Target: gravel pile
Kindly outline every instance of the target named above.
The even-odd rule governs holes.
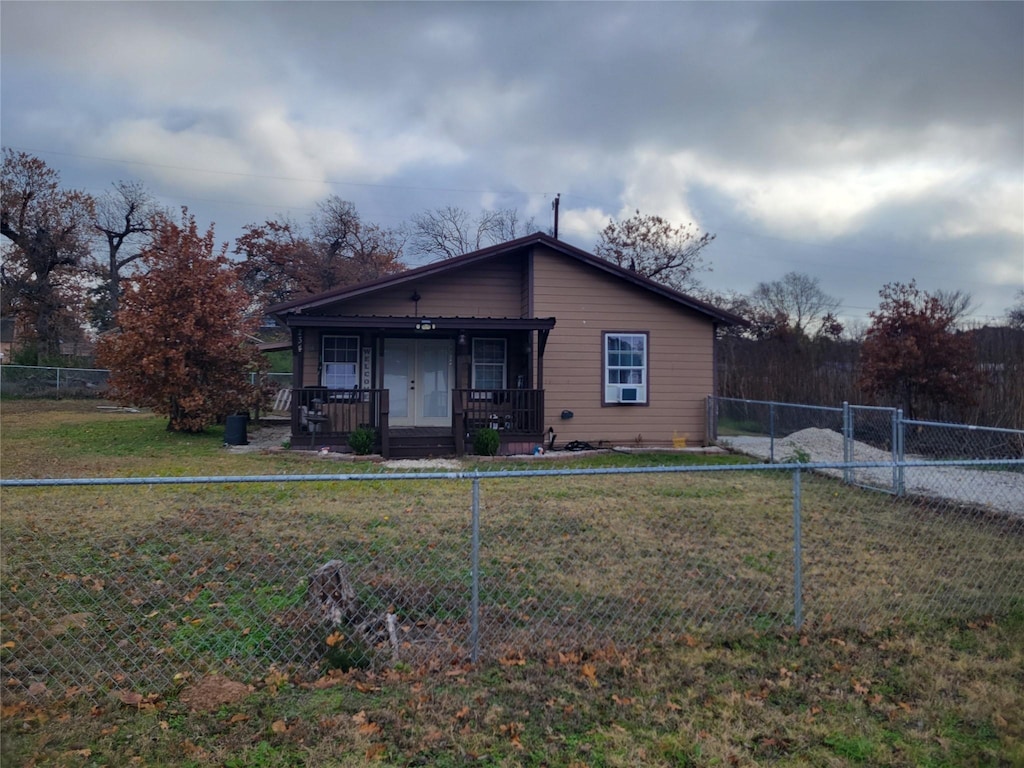
[[[907,467],[904,471],[904,486],[908,494],[944,500],[1017,515],[1024,515],[1024,473],[1008,471],[988,471],[959,467]],[[842,436],[839,432],[817,428],[809,428],[775,440],[774,455],[776,463],[796,462],[802,451],[814,463],[840,463],[844,461]],[[736,436],[719,438],[719,444],[736,452],[767,461],[771,453],[770,438]],[[856,484],[893,489],[893,469],[884,468],[861,468],[854,470]],[[852,462],[892,462],[892,453],[855,441]],[[824,474],[841,478],[843,470],[820,470]],[[925,459],[908,455],[907,460],[911,462]]]

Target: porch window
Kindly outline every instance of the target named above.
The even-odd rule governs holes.
[[[355,389],[358,383],[359,337],[349,336],[324,336],[322,344],[322,385],[331,389]]]
[[[477,389],[506,389],[506,339],[487,339],[473,339],[472,388]]]
[[[647,402],[647,335],[642,333],[605,333],[604,338],[604,350],[605,404],[643,404]]]

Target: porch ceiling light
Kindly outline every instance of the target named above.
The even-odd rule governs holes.
[[[435,324],[431,321],[426,318],[424,318],[415,325],[416,330],[423,331],[429,331],[435,329]]]

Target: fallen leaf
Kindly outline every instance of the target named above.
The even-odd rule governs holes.
[[[590,664],[583,664],[581,667],[581,674],[586,679],[595,687],[599,685],[596,674],[596,669],[594,665]]]
[[[133,691],[119,691],[114,695],[124,704],[128,706],[140,706],[144,700],[143,695]]]
[[[370,736],[378,734],[382,732],[382,728],[377,724],[371,721],[367,721],[358,726],[357,730],[361,735]]]
[[[227,723],[232,724],[249,721],[250,717],[249,715],[242,713],[233,714]]]
[[[271,728],[272,732],[276,734],[282,734],[288,731],[287,723],[283,720],[277,720],[272,723]]]
[[[377,760],[381,759],[385,756],[387,749],[385,745],[380,743],[376,743],[368,747],[365,753],[366,760]]]
[[[329,647],[334,647],[345,640],[345,635],[339,632],[335,632],[326,637],[326,642]]]

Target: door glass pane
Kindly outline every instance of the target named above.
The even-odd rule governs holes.
[[[389,392],[390,416],[398,418],[405,418],[409,417],[410,351],[409,346],[404,342],[390,340],[386,342],[384,358],[384,370],[383,385]]]
[[[449,364],[448,343],[424,344],[420,350],[420,371],[417,388],[422,400],[422,416],[426,418],[446,418],[449,414],[449,391],[448,372]]]

